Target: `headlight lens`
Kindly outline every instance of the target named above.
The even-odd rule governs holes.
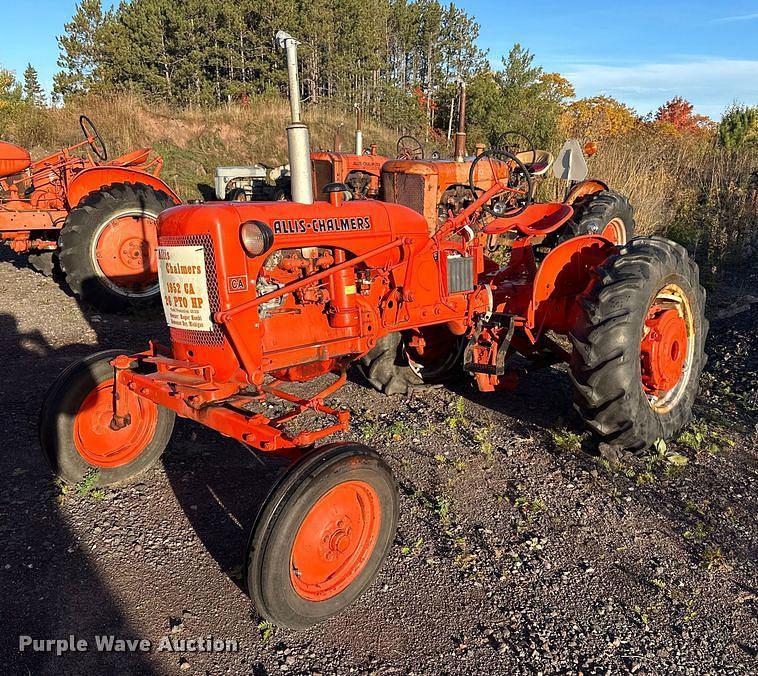
[[[247,254],[254,257],[261,255],[270,249],[273,243],[274,237],[272,230],[268,225],[260,221],[249,221],[242,224],[240,231],[240,237],[242,245]]]

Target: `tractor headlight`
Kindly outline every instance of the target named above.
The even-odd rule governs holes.
[[[274,240],[274,235],[270,227],[266,224],[260,221],[249,221],[242,224],[240,230],[240,239],[243,247],[247,254],[254,257],[262,255],[271,248]]]

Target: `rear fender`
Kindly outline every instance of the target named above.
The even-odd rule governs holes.
[[[527,326],[537,335],[549,329],[565,335],[574,325],[579,309],[579,297],[591,284],[595,270],[611,255],[619,249],[603,237],[592,235],[584,235],[575,237],[560,244],[545,257],[539,267],[534,279],[531,301],[527,313]]]
[[[70,209],[76,207],[83,198],[90,193],[115,183],[138,183],[150,186],[169,195],[176,204],[180,204],[181,200],[171,188],[162,180],[146,172],[126,167],[103,166],[90,168],[80,172],[69,183],[67,189],[67,201]]]
[[[569,192],[564,201],[564,204],[571,205],[579,198],[588,195],[607,190],[609,190],[609,186],[604,182],[597,180],[585,180],[576,184]]]

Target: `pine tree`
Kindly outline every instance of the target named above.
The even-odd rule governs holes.
[[[60,55],[57,62],[62,71],[55,75],[53,82],[53,92],[55,96],[67,97],[90,90],[97,79],[97,69],[105,60],[102,51],[101,32],[110,15],[103,12],[100,0],[82,0],[77,6],[72,20],[64,25],[65,33],[57,39],[60,51]]]
[[[38,73],[34,67],[29,63],[24,72],[23,97],[26,102],[32,105],[39,106],[44,105],[45,101],[44,91],[39,81]]]
[[[725,113],[719,125],[718,132],[719,144],[728,149],[739,149],[745,147],[758,147],[758,106],[750,107],[734,104]]]

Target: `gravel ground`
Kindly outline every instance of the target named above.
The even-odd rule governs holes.
[[[239,444],[182,420],[161,464],[133,483],[100,493],[81,490],[64,493],[54,485],[38,447],[35,422],[41,399],[52,378],[71,360],[100,348],[141,348],[147,337],[165,335],[160,318],[112,318],[84,312],[55,283],[25,268],[7,254],[0,261],[0,355],[4,367],[1,470],[7,486],[0,495],[1,653],[2,673],[267,674],[285,673],[524,674],[555,673],[756,673],[758,669],[758,450],[756,443],[758,306],[712,324],[708,348],[711,356],[693,426],[659,457],[637,460],[599,454],[580,434],[564,372],[553,368],[530,375],[515,392],[489,395],[439,389],[408,399],[383,397],[351,381],[336,399],[355,412],[352,436],[376,447],[390,463],[401,486],[401,515],[397,541],[378,579],[351,609],[318,627],[301,633],[263,626],[242,587],[241,568],[247,535],[260,502],[282,466],[262,464]],[[19,650],[19,634],[41,639],[73,637],[89,641],[89,651],[54,654]],[[238,641],[236,652],[158,651],[165,636],[176,642],[208,636]],[[712,316],[744,294],[758,295],[758,275],[741,273],[739,284],[724,285],[708,310]],[[151,641],[150,652],[99,652],[94,647],[96,634]]]

